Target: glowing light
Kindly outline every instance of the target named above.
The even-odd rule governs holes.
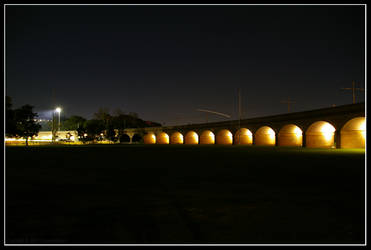
[[[203,132],[200,137],[200,144],[214,144],[215,142],[215,136],[212,131],[208,130],[207,130]]]
[[[235,138],[234,143],[236,144],[251,145],[252,143],[252,139],[253,135],[251,131],[246,128],[240,128],[235,134]]]
[[[256,131],[255,138],[255,144],[258,145],[265,145],[274,146],[276,142],[276,140],[275,133],[273,129],[267,126],[263,126]]]
[[[298,137],[302,136],[302,132],[300,128],[299,127],[295,127],[293,133],[294,131],[294,134]]]
[[[366,123],[364,119],[360,124],[359,129],[360,131],[361,129],[364,133],[366,129]]]
[[[63,110],[59,107],[57,107],[55,111],[59,113]]]
[[[335,128],[331,125],[329,123],[325,123],[325,125],[324,123],[320,129],[321,133],[322,132],[325,139],[326,140],[328,141],[333,139],[334,131],[335,133]]]
[[[266,131],[267,133],[271,139],[275,138],[275,132],[270,128]]]
[[[156,142],[156,137],[154,133],[148,133],[146,134],[145,134],[143,138],[144,142],[144,144],[155,144]]]
[[[247,132],[247,135],[248,137],[252,137],[252,133],[249,129]]]
[[[216,138],[216,143],[218,144],[229,145],[233,144],[233,135],[229,130],[225,129],[218,131]]]
[[[184,139],[183,135],[179,132],[175,132],[171,135],[170,140],[171,144],[183,144],[183,139]]]
[[[185,144],[198,144],[199,140],[199,137],[197,133],[193,131],[189,131],[185,136]]]
[[[331,125],[329,123],[325,123],[325,125],[324,123],[320,129],[321,132],[324,133],[331,133],[335,132],[335,128]]]
[[[357,117],[350,120],[342,127],[341,132],[341,148],[365,148],[366,130],[366,124],[365,117]]]

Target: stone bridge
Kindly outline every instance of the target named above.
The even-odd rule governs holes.
[[[270,116],[238,120],[209,123],[172,126],[137,128],[129,128],[124,130],[126,141],[131,142],[135,141],[147,144],[239,144],[247,145],[296,146],[327,148],[364,148],[366,135],[365,103],[359,103],[328,108]]]

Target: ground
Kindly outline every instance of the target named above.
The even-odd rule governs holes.
[[[365,150],[320,149],[246,146],[194,145],[113,145],[60,146],[6,146],[6,243],[69,244],[79,243],[150,244],[182,244],[187,243],[204,244],[279,244],[311,244],[320,243],[340,244],[347,243],[364,244],[365,228]]]

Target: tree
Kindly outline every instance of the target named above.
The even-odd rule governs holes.
[[[86,122],[86,131],[90,139],[94,140],[95,139],[100,136],[100,134],[104,131],[105,127],[105,125],[103,122],[103,121],[96,119],[91,119]]]
[[[86,121],[86,119],[80,116],[71,116],[71,117],[67,119],[64,123],[64,129],[67,130],[76,130],[80,127],[85,125],[84,124]]]
[[[29,105],[25,105],[20,108],[15,110],[15,114],[16,130],[16,136],[21,137],[26,139],[26,146],[28,146],[28,138],[38,134],[39,131],[41,127],[38,123],[37,125],[35,118],[38,116],[37,113],[33,113],[33,106]]]
[[[111,115],[109,113],[109,109],[107,108],[99,108],[98,112],[96,113],[94,113],[94,118],[98,120],[103,120],[101,121],[107,122],[111,117]]]
[[[16,128],[15,113],[13,109],[12,111],[12,100],[10,96],[6,96],[6,135],[9,136],[16,136]]]
[[[121,114],[122,115],[113,116],[112,120],[112,124],[114,128],[118,130],[118,138],[122,138],[120,137],[124,134],[123,132],[124,130],[127,126],[127,115]]]

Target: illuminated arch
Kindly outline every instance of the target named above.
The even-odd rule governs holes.
[[[334,140],[335,130],[334,126],[329,123],[325,121],[318,121],[309,126],[309,127],[306,132],[306,147],[313,148],[330,148],[334,147]]]
[[[160,132],[156,137],[156,143],[159,144],[169,144],[169,138],[168,134],[164,132]]]
[[[170,139],[170,143],[173,144],[183,144],[183,135],[179,132],[175,132],[171,135]]]
[[[206,130],[202,132],[200,138],[200,144],[215,144],[215,136],[213,132],[209,130]]]
[[[225,129],[218,131],[216,138],[216,144],[228,145],[232,145],[233,143],[233,135],[229,130]]]
[[[267,126],[263,126],[256,131],[255,136],[255,145],[261,145],[270,146],[274,146],[276,141],[275,137],[275,133],[273,129]]]
[[[350,120],[344,125],[340,132],[341,136],[340,140],[341,144],[341,148],[365,148],[366,126],[366,124],[365,117],[358,117]]]
[[[150,132],[151,133],[147,133],[146,136],[145,134],[143,138],[144,144],[155,144],[156,142],[156,137],[154,133]]]
[[[198,134],[194,131],[189,131],[185,136],[185,144],[198,144],[199,142],[199,138]]]
[[[235,144],[244,145],[252,145],[253,139],[252,133],[249,129],[245,128],[240,128],[235,134],[234,138],[234,142]]]
[[[297,126],[293,124],[288,124],[281,128],[278,134],[277,138],[277,142],[278,146],[302,146],[302,130]]]

